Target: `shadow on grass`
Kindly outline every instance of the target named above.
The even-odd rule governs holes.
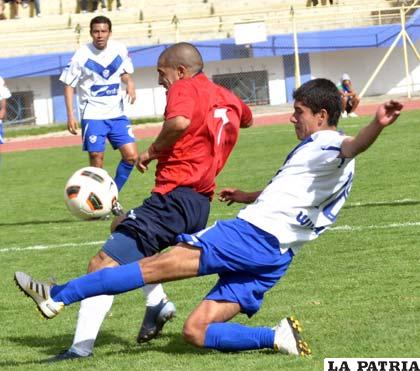
[[[31,221],[22,221],[6,223],[0,223],[0,227],[3,226],[20,226],[37,225],[52,224],[73,223],[80,223],[81,221],[82,220],[72,219],[63,219],[59,220],[45,220],[41,221],[37,220]]]
[[[156,340],[142,345],[136,344],[135,339],[129,341],[114,334],[106,331],[101,333],[95,346],[97,350],[105,346],[112,344],[118,344],[118,350],[102,353],[102,356],[127,355],[146,354],[150,352],[158,352],[177,355],[184,354],[202,354],[213,353],[208,349],[204,349],[196,348],[184,342],[180,333],[169,333],[163,334]],[[49,337],[29,336],[13,336],[6,338],[9,342],[14,343],[23,348],[39,348],[40,351],[46,355],[42,359],[21,361],[17,360],[6,360],[0,361],[0,370],[4,367],[15,367],[33,364],[48,364],[47,360],[68,348],[71,343],[73,338],[73,334],[68,334],[64,335],[57,335]],[[86,362],[90,360],[95,360],[95,357],[91,358],[81,360],[79,361]],[[71,362],[78,362],[79,360],[73,360]]]

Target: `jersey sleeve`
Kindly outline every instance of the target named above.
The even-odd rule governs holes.
[[[191,89],[187,84],[176,83],[171,86],[168,92],[166,109],[165,110],[165,121],[175,117],[180,116],[186,117],[188,119],[192,119],[195,106],[196,103]]]
[[[72,59],[70,62],[64,69],[60,76],[59,80],[63,82],[63,83],[72,87],[75,88],[81,76],[82,70],[81,66],[76,54]]]
[[[341,146],[344,140],[348,136],[332,131],[330,132],[319,132],[315,135],[319,138],[315,139],[319,141],[319,150],[317,154],[313,158],[314,163],[318,162],[320,164],[325,164],[339,162],[343,161],[339,156],[341,152]]]
[[[0,76],[0,100],[7,99],[11,97],[11,95],[10,91],[6,85],[4,80]]]

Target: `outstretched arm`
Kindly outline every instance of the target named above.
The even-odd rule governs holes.
[[[384,128],[394,123],[399,116],[403,106],[400,102],[391,100],[382,104],[378,108],[375,116],[371,123],[360,130],[358,134],[354,137],[345,138],[342,144],[340,157],[347,158],[351,158],[355,157],[360,153],[368,149],[373,144]]]
[[[232,188],[225,188],[220,191],[219,196],[219,201],[223,202],[227,202],[228,207],[229,206],[234,202],[241,203],[249,204],[255,201],[262,191],[249,192],[245,192],[238,189]]]

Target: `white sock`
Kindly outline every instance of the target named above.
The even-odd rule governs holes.
[[[94,344],[103,321],[105,317],[112,305],[114,296],[110,295],[101,295],[82,300],[79,311],[78,316],[77,324],[72,346],[71,346],[70,350],[82,356],[89,356],[93,351]]]
[[[147,284],[142,288],[143,290],[144,295],[146,299],[146,306],[154,306],[160,303],[161,300],[167,298],[166,294],[165,293],[161,284]]]

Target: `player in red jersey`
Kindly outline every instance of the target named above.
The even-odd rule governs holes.
[[[167,88],[167,104],[164,116],[165,120],[161,131],[156,139],[148,149],[140,154],[136,165],[139,171],[144,172],[151,161],[157,160],[156,181],[150,197],[144,200],[140,206],[131,210],[125,215],[116,218],[112,225],[112,234],[98,253],[90,260],[89,273],[103,268],[127,264],[155,254],[169,246],[174,245],[179,234],[197,232],[206,226],[210,209],[210,203],[216,187],[215,178],[222,169],[238,138],[240,128],[246,128],[252,125],[253,120],[250,108],[231,92],[211,82],[203,72],[203,62],[200,53],[193,45],[186,43],[178,43],[165,50],[158,59],[159,84]],[[71,348],[50,360],[55,361],[90,356],[100,327],[112,304],[113,296],[103,295],[82,301],[75,337]],[[137,339],[139,343],[151,340],[158,335],[166,321],[175,315],[175,307],[167,298],[161,285],[151,285],[148,297],[155,300],[154,304],[147,303],[145,316]]]

